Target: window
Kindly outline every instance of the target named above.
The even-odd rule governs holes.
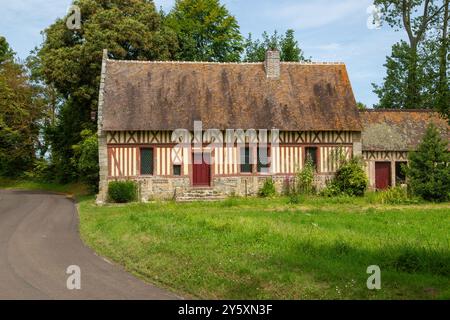
[[[270,154],[270,148],[258,148],[258,152],[257,157],[258,161],[257,166],[257,172],[260,173],[269,173],[270,169],[270,158],[269,160]]]
[[[144,148],[140,150],[140,169],[141,175],[153,175],[153,149],[151,148]]]
[[[173,165],[173,175],[176,176],[181,176],[181,165]]]
[[[407,165],[407,163],[405,162],[396,162],[395,165],[395,169],[396,185],[406,184],[406,175],[403,167]]]
[[[240,151],[241,159],[241,173],[252,173],[252,166],[250,162],[250,148],[248,147],[244,147],[246,148],[241,148],[241,153]]]
[[[306,147],[305,149],[306,157],[306,161],[311,160],[313,164],[316,170],[317,170],[318,166],[317,161],[317,147]]]

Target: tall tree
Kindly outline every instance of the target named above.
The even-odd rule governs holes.
[[[379,96],[379,102],[374,108],[387,109],[402,109],[408,107],[408,85],[409,81],[408,72],[411,61],[410,47],[405,41],[401,41],[393,45],[391,56],[388,56],[385,64],[386,72],[382,85],[372,84],[374,88],[374,92]],[[436,44],[434,41],[427,41],[422,44],[419,49],[416,61],[417,66],[416,70],[416,85],[418,92],[415,98],[415,104],[410,108],[433,108],[436,98],[434,86],[436,82],[438,63]]]
[[[392,27],[397,29],[402,28],[406,31],[408,37],[409,53],[408,51],[409,58],[407,71],[407,75],[404,108],[417,108],[420,104],[420,88],[418,84],[418,80],[419,48],[421,44],[425,39],[427,31],[429,31],[431,26],[438,20],[440,15],[444,12],[445,4],[437,3],[440,1],[434,0],[375,0],[373,3],[381,8],[382,18]]]
[[[66,25],[66,18],[58,20],[43,32],[45,41],[39,49],[34,61],[36,74],[40,75],[44,83],[55,88],[58,94],[63,98],[64,102],[57,111],[57,120],[54,126],[50,126],[46,132],[51,141],[52,158],[59,170],[59,176],[64,180],[71,179],[77,171],[68,160],[74,155],[72,145],[76,145],[81,139],[80,133],[84,129],[95,131],[96,127],[95,119],[92,119],[92,112],[96,112],[102,55],[102,49],[108,49],[111,58],[137,60],[172,59],[177,49],[176,35],[167,28],[162,25],[160,15],[156,10],[153,1],[143,0],[75,0],[74,4],[80,8],[82,20],[80,30],[69,30]]]
[[[166,25],[177,33],[180,49],[176,57],[179,60],[194,61],[218,61],[222,62],[235,61],[239,61],[242,50],[242,37],[240,33],[240,29],[236,19],[219,0],[177,0],[174,7],[165,19]]]
[[[34,92],[33,88],[30,84],[26,71],[23,66],[17,63],[14,59],[14,55],[4,37],[0,37],[0,176],[14,177],[19,176],[26,171],[32,169],[36,157],[35,152],[36,144],[38,140],[38,121],[40,117],[40,113],[39,104],[35,103],[34,98]]]
[[[288,61],[296,62],[303,61],[309,61],[304,56],[303,50],[299,46],[298,42],[295,38],[295,31],[289,28],[284,35],[279,35],[276,30],[271,36],[267,32],[263,32],[261,41],[260,39],[253,40],[250,33],[245,43],[245,54],[243,60],[247,62],[260,62],[265,60],[265,54],[268,49],[276,49],[280,51],[281,61]]]
[[[449,52],[450,42],[448,38],[449,36],[449,20],[450,2],[449,0],[445,0],[445,5],[442,24],[442,32],[440,48],[439,55],[440,62],[439,67],[439,78],[437,94],[438,94],[437,109],[445,116],[446,116],[450,124],[450,90],[449,67],[448,63],[449,57]]]

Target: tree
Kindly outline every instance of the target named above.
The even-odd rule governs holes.
[[[34,71],[41,82],[56,90],[54,97],[62,98],[63,103],[57,103],[56,121],[47,128],[47,136],[50,140],[53,162],[58,168],[57,174],[61,181],[65,181],[76,178],[78,171],[69,159],[73,157],[72,145],[76,145],[81,139],[80,132],[86,128],[96,132],[96,123],[91,114],[97,110],[98,89],[100,81],[102,50],[108,48],[110,58],[136,60],[161,60],[172,59],[177,49],[176,35],[161,23],[161,19],[152,1],[142,0],[112,0],[106,1],[94,0],[77,0],[73,3],[80,7],[82,19],[81,30],[69,30],[66,26],[65,19],[59,19],[43,32],[44,36],[44,42],[33,59],[34,63]]]
[[[193,61],[217,61],[222,62],[239,61],[242,50],[242,37],[240,33],[240,29],[235,17],[231,15],[224,5],[221,4],[219,0],[177,0],[174,7],[165,19],[165,24],[177,34],[179,45],[179,50],[176,55],[176,60]]]
[[[421,197],[426,200],[433,201],[445,201],[450,199],[450,154],[448,151],[448,142],[443,139],[437,127],[431,122],[426,132],[421,143],[415,151],[409,153],[409,162],[406,171],[409,186],[414,194]]]
[[[76,145],[72,147],[74,151],[73,165],[77,167],[81,175],[81,180],[87,184],[94,192],[98,191],[99,172],[98,153],[98,143],[97,134],[89,130],[83,130],[81,133],[82,140]]]
[[[310,61],[304,57],[304,53],[300,48],[298,43],[295,39],[295,34],[294,30],[290,29],[286,31],[285,36],[280,36],[276,30],[271,36],[266,31],[262,35],[262,40],[253,40],[250,33],[245,42],[245,55],[243,60],[247,62],[261,62],[265,60],[265,54],[268,49],[276,49],[280,51],[280,57],[282,61],[293,61],[291,62]]]
[[[367,105],[361,102],[357,102],[357,106],[358,110],[363,111],[368,109]]]
[[[0,64],[1,64],[6,61],[13,59],[14,55],[14,53],[11,49],[8,43],[4,37],[0,36]]]
[[[415,62],[417,65],[415,79],[418,90],[414,105],[409,105],[408,101],[408,80],[409,82],[408,70],[412,59],[409,46],[404,40],[392,46],[392,55],[389,57],[384,65],[387,73],[381,86],[372,83],[375,92],[379,98],[379,102],[374,108],[389,109],[420,108],[432,108],[435,104],[434,86],[436,82],[436,69],[438,61],[434,42],[424,42],[421,46]]]
[[[448,73],[449,73],[448,59],[450,58],[449,53],[450,42],[448,39],[449,34],[448,29],[449,21],[450,1],[446,0],[445,5],[443,19],[442,24],[441,39],[439,55],[439,77],[437,93],[438,94],[437,109],[447,118],[450,124],[450,82]]]
[[[19,176],[32,168],[36,158],[35,153],[35,149],[39,134],[38,123],[40,116],[40,109],[34,98],[34,91],[23,66],[15,62],[13,53],[5,39],[0,36],[0,57],[1,61],[0,66],[0,176],[15,177]]]
[[[375,0],[374,4],[380,7],[383,19],[392,27],[397,29],[404,28],[408,37],[408,48],[407,52],[408,56],[407,63],[406,78],[404,91],[405,99],[403,108],[417,108],[420,104],[420,93],[421,89],[418,81],[419,49],[421,44],[426,38],[426,34],[434,23],[438,20],[440,15],[444,12],[445,4],[440,5],[434,0]]]

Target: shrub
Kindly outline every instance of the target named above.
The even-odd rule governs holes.
[[[109,183],[108,190],[108,195],[109,201],[117,203],[125,203],[135,201],[137,198],[137,184],[132,181],[114,181]]]
[[[406,172],[410,189],[412,193],[426,200],[431,201],[443,202],[450,199],[450,154],[448,151],[448,142],[442,139],[439,130],[431,123],[426,132],[422,142],[415,151],[409,154],[409,163]]]
[[[309,159],[308,159],[305,164],[304,168],[302,170],[297,173],[297,189],[296,191],[301,194],[309,195],[314,193],[314,180],[315,170],[313,162]]]
[[[326,197],[333,197],[337,196],[342,195],[342,192],[334,182],[332,179],[331,181],[327,182],[327,184],[325,188],[320,192],[320,195]]]
[[[266,179],[263,185],[259,191],[258,195],[261,197],[273,197],[276,193],[275,185],[273,179],[271,178],[267,179]]]
[[[337,172],[335,176],[328,187],[331,190],[327,191],[331,193],[342,194],[352,196],[363,196],[367,188],[368,184],[368,179],[366,174],[363,168],[362,162],[360,158],[352,158],[341,165]]]

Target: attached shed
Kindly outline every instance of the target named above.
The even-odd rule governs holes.
[[[371,189],[383,189],[405,183],[405,176],[402,169],[402,165],[408,163],[408,153],[416,148],[421,141],[429,124],[434,123],[440,130],[443,138],[449,141],[450,137],[448,123],[436,113],[428,110],[369,110],[361,112],[361,119],[363,127],[362,136],[362,153],[367,165],[367,171]]]

